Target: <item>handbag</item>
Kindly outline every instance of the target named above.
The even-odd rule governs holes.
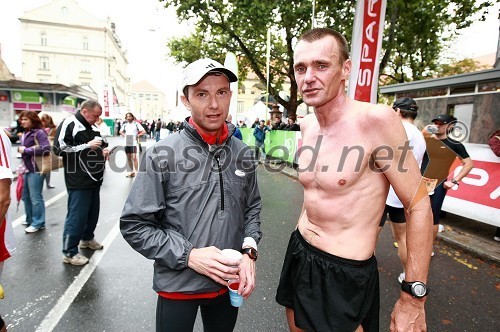
[[[39,173],[43,174],[47,174],[53,170],[58,169],[63,167],[63,162],[62,157],[60,157],[53,153],[52,149],[47,153],[42,154],[44,155],[38,156],[34,156],[35,163],[39,171]],[[39,145],[35,134],[35,139],[36,145],[40,146]]]

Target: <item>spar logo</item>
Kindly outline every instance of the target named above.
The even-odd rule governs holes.
[[[495,162],[480,161],[474,160],[474,167],[467,176],[463,178],[459,187],[455,186],[450,190],[448,190],[447,195],[452,197],[491,207],[498,209],[500,209],[500,164]],[[452,173],[454,177],[458,175],[462,168],[460,162],[456,161],[451,169],[457,166]]]
[[[378,67],[384,24],[384,20],[387,0],[358,0],[356,4],[356,11],[353,32],[351,56],[352,62],[352,67],[349,79],[348,95],[355,100],[374,103],[377,103]]]

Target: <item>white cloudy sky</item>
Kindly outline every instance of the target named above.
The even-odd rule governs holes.
[[[180,69],[173,67],[173,62],[165,60],[166,49],[165,44],[168,37],[185,33],[189,29],[184,25],[178,24],[174,11],[163,8],[158,0],[125,1],[121,0],[78,0],[79,5],[98,19],[104,19],[109,15],[117,26],[117,32],[125,48],[128,52],[129,68],[129,74],[133,83],[143,80],[148,81],[166,93],[168,99],[175,94],[176,77]],[[39,7],[51,1],[49,0],[15,0],[3,5],[0,11],[0,38],[2,57],[11,71],[17,76],[21,77],[20,25],[18,19],[24,12]],[[449,53],[457,58],[474,57],[496,52],[498,40],[498,12],[500,7],[498,3],[485,22],[479,22],[465,32]],[[147,50],[142,46],[147,44]]]

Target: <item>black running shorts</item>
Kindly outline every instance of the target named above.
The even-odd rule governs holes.
[[[310,245],[301,235],[297,229],[292,234],[288,246],[277,292],[276,300],[279,304],[294,310],[295,323],[297,327],[310,331],[355,331],[361,324],[365,332],[379,331],[379,313],[380,303],[378,270],[375,256],[363,261],[352,260],[335,256],[322,251]]]
[[[393,222],[394,223],[406,223],[406,218],[404,210],[404,208],[398,208],[387,205],[386,204],[381,220],[379,224],[380,227],[383,227],[386,221],[387,215],[388,213],[389,215],[389,221]]]
[[[137,153],[137,146],[125,146],[125,153],[131,154],[132,153]]]

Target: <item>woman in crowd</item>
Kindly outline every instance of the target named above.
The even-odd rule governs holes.
[[[56,132],[56,125],[55,125],[51,116],[47,114],[42,114],[41,119],[42,125],[46,133],[49,140],[51,147],[53,144],[54,139]],[[56,187],[50,184],[51,174],[50,172],[49,172],[45,174],[45,180],[47,188],[51,189]]]
[[[23,177],[24,181],[23,191],[22,195],[25,206],[26,220],[22,223],[29,226],[25,230],[26,233],[33,233],[45,228],[45,207],[42,192],[44,175],[40,174],[35,162],[35,156],[42,156],[45,151],[50,151],[50,143],[46,133],[42,126],[41,120],[35,111],[23,111],[20,115],[20,121],[24,131],[18,151],[22,156],[22,162],[25,164],[26,172]]]

